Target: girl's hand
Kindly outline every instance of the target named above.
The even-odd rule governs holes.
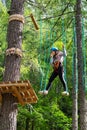
[[[52,51],[50,55],[50,57],[53,57],[55,55],[55,51]]]

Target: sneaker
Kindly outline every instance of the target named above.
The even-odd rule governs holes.
[[[61,95],[69,96],[69,92],[65,91],[61,93],[63,94]]]
[[[48,93],[48,91],[47,90],[44,90],[37,92],[42,95],[47,95]]]
[[[44,95],[47,95],[48,93],[48,91],[46,90],[44,90]]]
[[[43,91],[39,91],[38,93],[42,95],[43,93]]]

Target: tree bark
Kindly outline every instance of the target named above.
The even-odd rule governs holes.
[[[77,85],[78,87],[78,81],[77,72],[78,74],[77,69],[77,53],[76,40],[76,30],[75,25],[75,21],[73,18],[73,25],[74,23],[73,30],[73,35],[74,33],[73,38],[74,36],[73,41],[73,90],[72,95],[73,101],[72,114],[72,130],[78,130],[78,90]]]
[[[2,97],[1,113],[0,120],[0,130],[16,130],[17,118],[17,100],[14,96],[13,97],[11,93],[6,93],[8,94],[3,94]],[[20,69],[21,57],[16,55],[15,53],[14,55],[12,55],[6,56],[5,61],[5,69],[4,76],[3,80],[6,81],[18,81],[20,78]],[[12,47],[21,49],[22,41],[22,37],[23,23],[20,21],[14,20],[10,22],[9,22],[8,26],[7,37],[8,47],[6,48],[12,48]],[[23,15],[23,9],[24,1],[26,0],[12,0],[11,3],[11,7],[9,13],[11,15],[15,14],[19,14]]]
[[[77,71],[76,73],[77,69],[76,65],[77,67],[76,62],[77,64],[76,59],[76,54],[74,54],[74,71],[73,69],[74,74],[73,77],[74,75],[73,80],[73,85],[74,83],[73,88],[73,94],[72,92],[73,100],[73,107],[72,110],[73,108],[72,113],[72,130],[78,130],[78,97],[77,84]]]
[[[83,63],[83,59],[82,44],[82,26],[81,21],[82,23],[81,8],[81,0],[77,0],[76,7],[76,28],[77,42],[77,53],[78,67],[78,95],[79,109],[79,113],[80,111],[79,116],[80,122],[79,120],[80,124],[80,130],[87,130],[87,104],[85,92],[85,88],[84,84],[83,80],[84,82],[83,76],[84,78],[83,73],[84,68]]]

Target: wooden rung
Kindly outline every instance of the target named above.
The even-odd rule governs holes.
[[[28,91],[27,92],[27,93],[30,97],[30,92]]]
[[[25,98],[29,97],[30,95],[31,94],[27,93],[27,91],[23,94],[25,94]]]
[[[1,89],[0,87],[0,92],[3,93],[13,92],[12,91],[12,87],[2,87]]]
[[[29,92],[32,97],[34,94],[35,94],[33,90],[30,89]]]
[[[28,93],[30,89],[25,88],[27,89],[23,89],[19,88],[21,89],[17,88],[18,90],[18,92],[19,90],[21,94],[21,92],[25,93],[27,91]],[[30,95],[30,94],[29,93],[29,95]]]
[[[32,99],[36,101],[37,101],[37,97],[35,96],[33,96]]]
[[[20,92],[20,93],[24,98],[25,96],[24,92]]]
[[[30,16],[34,25],[36,30],[40,29],[39,28],[33,15],[34,14],[30,14]]]
[[[28,102],[33,102],[33,99],[31,98],[25,98],[24,101],[26,102],[30,101]]]
[[[37,100],[37,99],[34,95],[31,99],[31,97],[27,97],[27,100],[31,100],[29,99],[33,100]]]
[[[30,85],[30,81],[28,81],[28,87],[29,89],[32,88],[31,83]]]
[[[12,88],[18,99],[21,104],[24,105],[24,100],[23,102],[22,97],[16,88],[17,87],[12,87]]]
[[[28,99],[27,98],[26,103],[37,103],[37,100],[32,100]]]
[[[6,85],[6,90],[8,90],[8,87]]]
[[[23,91],[27,90],[27,86],[17,86],[17,89],[21,91]]]

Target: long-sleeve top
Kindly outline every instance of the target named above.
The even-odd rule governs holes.
[[[57,61],[61,63],[63,63],[64,57],[67,56],[66,50],[67,49],[63,48],[63,51],[59,51],[59,49],[56,53],[56,55],[54,55],[54,56],[50,58],[50,62],[53,67],[54,63],[58,62]]]

